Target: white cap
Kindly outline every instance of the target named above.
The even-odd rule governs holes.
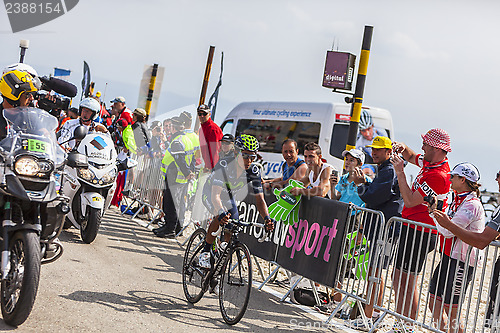
[[[479,171],[478,170],[473,164],[469,163],[461,163],[457,165],[453,168],[453,170],[448,174],[452,175],[456,175],[461,176],[469,180],[470,181],[475,183],[479,181],[480,177]]]
[[[364,164],[365,160],[365,155],[361,150],[357,149],[352,149],[350,150],[344,150],[342,154],[343,158],[344,156],[345,158],[346,154],[350,154],[353,157],[359,160],[360,160],[362,166]]]

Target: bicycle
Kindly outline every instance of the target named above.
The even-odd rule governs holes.
[[[230,325],[238,324],[247,309],[252,283],[252,264],[249,250],[247,246],[238,240],[238,234],[245,226],[253,226],[264,228],[264,224],[234,220],[220,228],[214,236],[220,235],[222,230],[232,232],[230,240],[225,247],[221,247],[221,240],[217,236],[214,243],[216,249],[213,261],[210,269],[203,268],[198,265],[198,258],[203,249],[206,233],[205,229],[197,229],[189,239],[184,256],[182,274],[183,289],[187,300],[193,304],[199,301],[208,290],[214,293],[217,287],[221,313],[225,322]]]

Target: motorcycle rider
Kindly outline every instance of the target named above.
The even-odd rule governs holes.
[[[79,107],[79,118],[66,121],[58,133],[59,134],[58,141],[60,144],[70,139],[73,135],[75,128],[81,125],[85,126],[89,132],[93,131],[105,133],[109,133],[105,126],[95,121],[99,113],[101,107],[99,102],[95,99],[91,97],[87,97],[80,102]],[[61,145],[67,150],[71,150],[75,145],[75,140],[71,140]]]
[[[0,81],[0,93],[2,96],[3,100],[0,106],[0,130],[0,140],[7,136],[7,123],[3,115],[3,110],[6,109],[18,107],[27,107],[33,100],[33,93],[37,91],[36,82],[33,77],[28,72],[15,69],[11,71],[4,73]]]

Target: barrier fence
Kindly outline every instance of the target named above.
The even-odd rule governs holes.
[[[493,242],[486,248],[482,260],[480,251],[469,247],[464,260],[457,269],[447,269],[444,264],[436,228],[418,222],[397,218],[384,221],[383,213],[323,198],[302,198],[299,210],[299,222],[293,225],[278,221],[270,239],[262,244],[257,241],[263,231],[249,226],[240,235],[240,239],[249,247],[251,254],[277,266],[266,278],[257,260],[257,266],[263,279],[260,290],[281,268],[299,276],[281,300],[284,300],[303,277],[309,279],[319,305],[314,282],[333,289],[342,295],[342,300],[335,307],[326,323],[357,303],[361,318],[369,325],[364,309],[370,304],[382,314],[374,323],[370,331],[382,327],[390,316],[403,332],[423,329],[435,332],[480,332],[495,331],[500,328],[498,314],[500,310],[500,288],[496,288],[500,273],[499,242]],[[150,207],[152,214],[150,223],[161,214],[161,196],[165,184],[159,170],[161,161],[138,156],[139,165],[128,176],[124,191],[129,201],[127,209],[135,203],[140,207],[133,217],[144,207]],[[197,182],[197,191],[181,199],[188,208],[183,230],[193,223],[197,227],[205,227],[210,216],[201,203],[201,190],[207,174],[200,173]],[[253,196],[249,195],[244,201],[239,202],[240,218],[245,221],[255,221],[260,218]],[[437,286],[434,297],[428,292],[433,276]],[[445,306],[447,293],[454,295],[454,306]],[[414,230],[423,228],[426,233],[436,235],[422,238]],[[496,296],[490,307],[491,316],[487,318],[490,292]],[[265,194],[268,205],[276,200],[275,195]],[[437,296],[443,291],[445,297],[444,301]],[[471,283],[465,283],[468,275]]]

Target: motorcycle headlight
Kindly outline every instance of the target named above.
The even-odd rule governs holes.
[[[94,175],[89,169],[81,168],[79,169],[78,170],[78,176],[83,179],[87,181],[91,181],[94,177]]]
[[[40,170],[40,167],[38,163],[34,158],[27,156],[26,157],[22,157],[18,159],[15,163],[14,168],[16,173],[20,175],[29,176],[36,176]]]
[[[114,174],[113,176],[113,172],[109,173],[111,174],[105,174],[101,179],[102,182],[105,183],[112,183],[115,179]]]

